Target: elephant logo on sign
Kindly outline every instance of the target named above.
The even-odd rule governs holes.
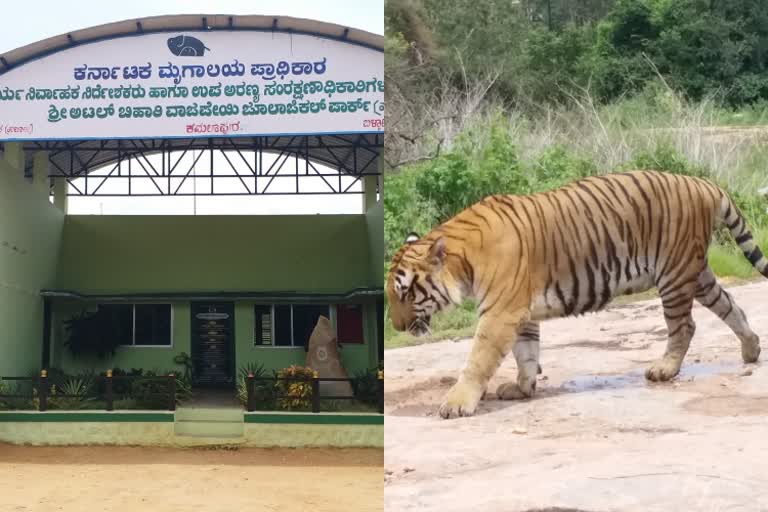
[[[180,35],[168,39],[167,44],[170,51],[177,56],[204,56],[205,50],[212,51],[206,47],[202,41],[194,37],[185,35]]]

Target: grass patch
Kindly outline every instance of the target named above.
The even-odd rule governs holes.
[[[734,277],[744,279],[756,276],[757,273],[748,260],[744,258],[743,254],[736,252],[733,248],[724,246],[716,245],[711,248],[709,252],[709,263],[715,274],[719,277]]]
[[[738,110],[726,109],[722,109],[717,116],[717,124],[736,126],[751,126],[768,124],[768,103],[764,100],[762,100],[750,105],[742,105]]]
[[[431,327],[432,331],[431,335],[418,338],[413,336],[407,332],[399,332],[394,329],[388,316],[385,320],[385,348],[397,348],[461,337],[473,336],[477,320],[476,303],[472,300],[466,300],[460,307],[436,314],[432,320]]]
[[[399,348],[424,344],[443,341],[451,339],[470,337],[474,335],[476,324],[476,320],[473,319],[465,326],[459,329],[433,330],[432,335],[417,338],[406,332],[396,332],[395,334],[385,337],[385,349]]]
[[[734,241],[725,245],[713,244],[709,251],[708,256],[709,265],[718,277],[729,277],[744,280],[755,278],[760,275],[744,256]],[[768,230],[762,229],[758,231],[753,231],[754,238],[759,247],[765,251],[768,250]]]

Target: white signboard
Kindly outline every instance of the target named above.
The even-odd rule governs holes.
[[[200,313],[196,315],[196,319],[209,320],[213,320],[228,319],[230,314],[224,313],[220,313],[210,312],[208,313]]]
[[[24,140],[189,137],[297,134],[372,133],[384,131],[384,53],[362,46],[314,36],[273,32],[243,31],[192,31],[180,33],[156,33],[118,38],[72,47],[18,66],[0,76],[0,140]]]

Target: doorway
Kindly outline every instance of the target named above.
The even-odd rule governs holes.
[[[202,388],[230,388],[234,386],[234,304],[230,302],[193,302],[192,307],[192,342],[191,346],[193,365],[193,385]]]

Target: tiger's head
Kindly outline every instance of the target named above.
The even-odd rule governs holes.
[[[445,270],[446,248],[445,240],[441,237],[420,237],[414,233],[407,235],[406,241],[393,258],[386,285],[386,291],[390,309],[390,315],[394,328],[398,331],[407,331],[416,336],[421,336],[429,333],[431,317],[437,312],[457,302],[455,286],[452,280]]]

